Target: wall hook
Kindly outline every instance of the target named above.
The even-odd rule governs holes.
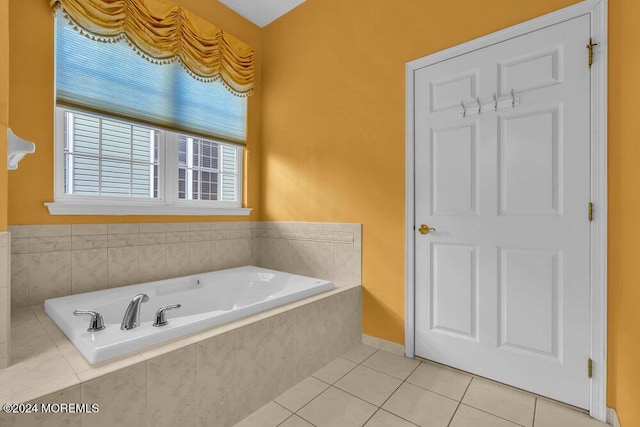
[[[497,93],[495,92],[493,93],[494,105],[494,111],[497,111],[498,109],[498,104]]]
[[[476,101],[478,106],[478,114],[482,113],[481,112],[482,106],[480,100],[480,98],[478,97],[476,97]]]
[[[460,104],[461,106],[463,111],[462,112],[462,116],[465,117],[466,115],[466,107],[463,99],[462,101],[461,99]]]
[[[512,100],[512,108],[515,108],[516,101],[514,89],[512,88],[510,92]]]

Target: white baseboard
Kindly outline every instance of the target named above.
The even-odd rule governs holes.
[[[362,337],[362,343],[388,352],[404,356],[405,352],[404,346],[400,344],[374,337],[363,334]]]
[[[611,408],[607,408],[607,414],[606,418],[607,420],[607,424],[608,424],[614,427],[621,427],[621,425],[616,412],[615,409]]]

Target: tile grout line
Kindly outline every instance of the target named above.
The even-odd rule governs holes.
[[[484,413],[503,420],[515,425],[519,427],[525,427],[518,423],[498,415],[492,413],[480,408],[474,406],[467,403],[462,403],[461,401],[461,404],[465,404],[464,405]]]
[[[389,399],[395,394],[402,385],[406,383],[406,379],[401,382],[398,386],[385,400],[380,406],[378,410],[371,416],[367,422],[380,410],[384,410],[382,407],[386,404]],[[401,416],[390,411],[386,411],[412,424],[417,425],[409,420],[408,420]],[[422,363],[423,362],[419,362],[416,366],[409,374],[407,377],[407,379],[415,372]],[[411,359],[414,360],[416,359]]]
[[[462,401],[468,390],[470,386],[473,381],[473,378],[472,378],[466,388],[465,391],[458,402],[458,404],[447,425],[447,427],[449,427],[453,421],[458,410],[462,404]]]

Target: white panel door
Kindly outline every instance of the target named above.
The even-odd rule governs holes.
[[[415,351],[417,355],[584,408],[589,407],[589,379],[586,372],[589,355],[589,261],[590,141],[589,126],[590,80],[586,46],[590,31],[589,16],[583,16],[417,70],[415,74],[415,217],[417,222],[415,245]],[[426,234],[419,233],[420,223],[437,229]],[[462,116],[461,100],[465,102],[466,116]],[[493,109],[495,92],[500,108]],[[518,101],[512,106],[511,89]],[[478,115],[477,96],[483,106]]]

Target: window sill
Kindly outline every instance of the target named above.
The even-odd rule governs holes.
[[[172,205],[109,204],[56,202],[44,203],[49,211],[50,215],[159,215],[192,216],[200,215],[207,216],[248,216],[251,212],[253,208],[245,208],[200,206]]]

